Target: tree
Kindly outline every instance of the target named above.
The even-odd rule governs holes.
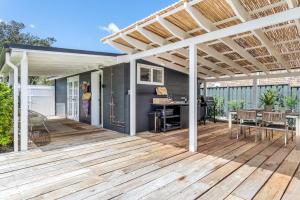
[[[13,21],[7,22],[0,22],[0,51],[5,45],[14,44],[21,44],[28,45],[41,46],[45,46],[47,47],[52,46],[53,43],[56,42],[56,39],[52,37],[42,38],[33,35],[29,33],[24,33],[23,31],[25,27],[26,26],[22,23],[18,22],[11,20]],[[53,81],[49,81],[48,82],[47,77],[29,77],[29,83],[34,85],[41,84],[51,85]]]
[[[22,23],[14,21],[9,21],[11,22],[0,22],[0,48],[4,47],[4,45],[13,44],[23,44],[27,45],[44,46],[51,46],[56,40],[55,38],[51,37],[44,38],[40,38],[29,33],[26,33],[22,32],[26,26]]]

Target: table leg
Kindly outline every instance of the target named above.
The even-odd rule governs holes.
[[[232,136],[232,116],[231,112],[229,112],[228,119],[228,126],[230,133],[230,139]]]
[[[299,150],[300,152],[300,116],[297,116],[296,121],[296,150]]]

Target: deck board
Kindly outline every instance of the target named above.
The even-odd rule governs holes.
[[[299,197],[300,177],[300,153],[295,150],[295,143],[291,142],[285,148],[281,134],[275,133],[273,140],[255,143],[253,134],[247,137],[238,140],[229,138],[227,124],[221,123],[209,123],[198,128],[198,153],[188,152],[188,130],[180,130],[158,134],[144,132],[134,137],[130,137],[111,131],[79,123],[64,120],[55,122],[50,129],[52,129],[51,142],[45,146],[39,147],[33,145],[28,152],[0,154],[0,199],[114,199],[236,199],[295,199]],[[60,127],[61,131],[55,129],[55,123]]]

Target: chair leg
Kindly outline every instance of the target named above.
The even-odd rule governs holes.
[[[271,136],[272,140],[273,139],[273,135],[274,131],[272,129]]]
[[[50,132],[45,124],[45,122],[43,122],[43,125],[47,132],[49,133]]]

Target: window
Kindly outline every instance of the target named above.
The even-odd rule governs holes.
[[[142,64],[138,64],[137,67],[137,82],[138,84],[157,85],[164,85],[164,68],[155,66],[148,65]]]

